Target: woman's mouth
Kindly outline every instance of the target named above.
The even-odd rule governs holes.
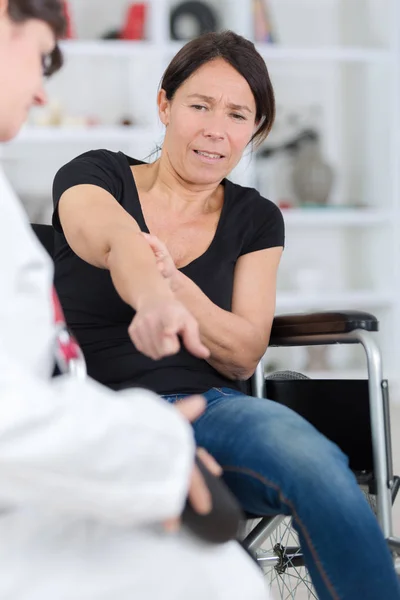
[[[224,155],[217,153],[200,150],[194,150],[195,154],[203,159],[207,162],[216,162],[224,158]]]

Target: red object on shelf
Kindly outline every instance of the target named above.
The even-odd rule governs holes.
[[[129,6],[124,26],[121,32],[120,38],[126,40],[142,40],[145,36],[145,25],[147,10],[147,5],[144,1],[140,3],[134,3]]]
[[[67,27],[65,37],[65,39],[71,39],[75,38],[75,33],[73,29],[72,22],[71,13],[69,4],[67,0],[64,0],[63,4],[64,6],[64,12],[67,23]]]

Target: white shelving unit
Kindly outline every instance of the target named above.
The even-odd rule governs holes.
[[[157,135],[156,131],[149,128],[137,126],[109,126],[73,127],[58,127],[26,126],[20,133],[12,145],[20,145],[24,143],[48,144],[49,143],[53,144],[71,142],[77,142],[92,143],[97,141],[106,139],[121,142],[129,142],[134,138],[147,138],[152,135]]]
[[[331,206],[319,209],[295,208],[284,211],[287,233],[287,242],[278,283],[277,313],[330,309],[359,309],[376,313],[381,322],[380,344],[383,350],[385,369],[389,377],[400,382],[400,370],[396,367],[400,352],[400,9],[398,0],[269,0],[278,38],[274,45],[257,42],[256,46],[268,65],[276,93],[279,117],[281,109],[302,110],[314,102],[322,109],[321,125],[324,152],[336,172]],[[48,219],[52,179],[57,169],[73,156],[92,148],[106,147],[142,158],[148,157],[161,142],[163,134],[156,113],[156,93],[164,68],[183,43],[169,40],[169,10],[177,0],[148,0],[149,10],[146,40],[134,42],[99,40],[101,34],[121,22],[129,0],[69,0],[79,39],[61,43],[67,65],[48,85],[50,99],[61,101],[68,114],[98,116],[101,124],[90,127],[40,127],[28,124],[15,141],[0,148],[0,159],[8,178],[33,214],[35,202],[46,202],[43,218]],[[221,27],[233,29],[251,39],[254,35],[252,0],[207,0],[221,14]],[[242,185],[257,185],[257,171],[250,152],[231,176]],[[363,372],[358,353],[353,356],[347,349],[348,365],[335,370],[335,374],[354,376]],[[303,270],[317,272],[323,275],[315,289],[306,290],[299,283]],[[132,118],[132,126],[120,126],[122,118]],[[283,350],[283,367],[287,358]]]

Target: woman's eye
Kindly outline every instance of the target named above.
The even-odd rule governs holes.
[[[236,113],[233,113],[232,116],[235,120],[241,120],[239,121],[246,120],[244,116],[240,114]]]
[[[206,110],[206,107],[202,105],[192,105],[192,108],[196,109],[194,110],[202,111],[203,109]]]

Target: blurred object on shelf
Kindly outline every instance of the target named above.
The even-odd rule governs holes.
[[[119,40],[120,38],[120,31],[115,29],[112,29],[103,34],[101,37],[102,40]]]
[[[323,159],[320,143],[320,137],[317,131],[310,129],[303,132],[296,141],[296,151],[293,162],[292,179],[293,188],[299,201],[302,206],[324,206],[328,204],[330,194],[332,189],[333,181],[333,168]]]
[[[98,124],[92,119],[86,117],[82,115],[71,115],[65,114],[58,125],[59,127],[78,128],[83,128],[96,126]]]
[[[282,147],[284,148],[266,148],[257,153],[255,166],[256,178],[256,186],[258,190],[262,195],[275,203],[282,208],[292,208],[295,204],[295,195],[292,186],[291,176],[293,156],[290,148]]]
[[[42,127],[59,126],[62,120],[63,116],[63,110],[61,104],[58,100],[52,99],[48,103],[45,107],[41,107],[41,108],[33,112],[30,119],[30,123],[35,126]]]
[[[144,2],[137,2],[130,5],[128,9],[124,25],[120,35],[120,39],[127,40],[141,40],[145,39],[145,27],[147,15],[147,4]]]
[[[76,37],[74,28],[72,22],[70,3],[66,0],[64,0],[63,4],[64,6],[64,12],[67,24],[66,32],[65,35],[65,39],[73,39]]]
[[[293,204],[289,201],[282,200],[279,202],[279,206],[281,210],[286,210],[291,209],[293,208]]]
[[[119,124],[125,127],[130,127],[134,125],[134,121],[132,118],[128,117],[125,117],[120,120]]]
[[[29,121],[31,125],[38,127],[78,127],[83,128],[96,126],[101,124],[99,119],[95,116],[86,116],[82,114],[75,115],[66,112],[58,100],[52,99],[46,107],[42,107],[33,113]]]
[[[126,14],[124,24],[122,25],[122,29],[111,29],[105,32],[100,38],[104,40],[118,40],[133,41],[144,40],[146,37],[146,24],[148,7],[146,2],[137,2],[129,4]]]
[[[276,41],[274,30],[271,20],[270,13],[269,0],[253,0],[253,8],[254,30],[254,38],[256,42],[275,43]]]
[[[297,205],[296,196],[293,188],[291,175],[293,167],[294,155],[297,149],[297,141],[299,134],[297,119],[290,112],[276,120],[275,124],[266,144],[259,150],[256,156],[256,166],[257,188],[261,194],[274,202],[282,208],[291,208]]]
[[[303,189],[301,185],[295,188],[293,175],[300,154],[303,149],[308,157],[309,148],[304,149],[303,146],[309,144],[310,131],[319,138],[323,124],[321,107],[317,106],[291,107],[277,106],[277,118],[267,141],[258,151],[256,155],[256,187],[262,195],[273,201],[282,208],[288,208],[311,205],[310,201],[304,202],[302,193]],[[306,167],[311,166],[308,160]],[[311,163],[316,166],[316,160]],[[313,175],[317,174],[315,168]],[[302,165],[304,156],[302,153]]]
[[[171,10],[170,17],[170,36],[172,40],[188,41],[197,37],[204,33],[215,31],[219,30],[219,20],[216,11],[207,3],[202,1],[194,0],[180,3]]]

